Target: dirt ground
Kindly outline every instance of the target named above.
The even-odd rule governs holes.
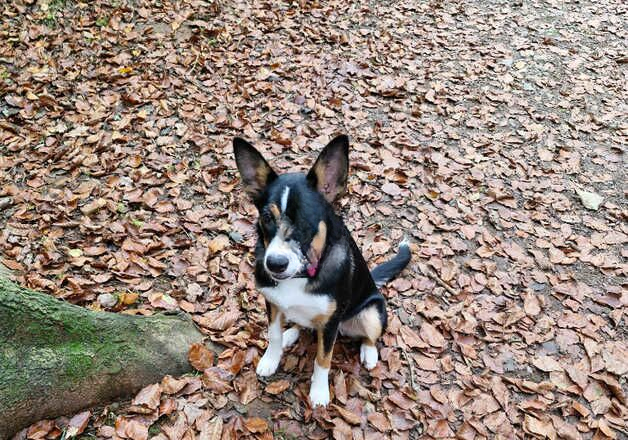
[[[18,0],[1,4],[0,43],[0,260],[22,284],[93,309],[142,315],[176,308],[191,313],[210,339],[228,347],[211,370],[150,388],[136,404],[118,403],[83,414],[79,438],[172,440],[252,438],[300,439],[535,438],[593,439],[626,438],[628,351],[626,325],[627,185],[626,3],[618,1],[330,1],[310,2],[262,1]],[[349,191],[337,206],[371,265],[390,257],[404,236],[412,240],[413,260],[401,277],[382,289],[389,301],[389,328],[380,344],[381,363],[370,373],[360,367],[358,343],[343,339],[337,344],[331,374],[332,405],[312,412],[307,400],[315,344],[309,334],[286,353],[280,371],[268,380],[255,377],[255,366],[265,345],[266,320],[262,296],[255,291],[251,268],[255,210],[240,188],[231,149],[232,136],[245,136],[269,157],[276,170],[306,170],[331,136],[346,132],[351,139]],[[18,438],[61,438],[69,419],[36,424]]]

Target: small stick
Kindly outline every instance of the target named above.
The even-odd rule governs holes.
[[[409,359],[406,349],[404,348],[406,347],[402,348],[402,352],[406,361],[408,364],[410,372],[410,379],[413,390],[418,391],[419,391],[418,387],[416,385],[415,379],[414,368],[412,362],[413,361]]]
[[[457,295],[457,292],[448,284],[434,271],[426,267],[421,265],[420,267],[422,272],[433,280],[439,285],[452,295]],[[422,268],[425,267],[425,269]]]

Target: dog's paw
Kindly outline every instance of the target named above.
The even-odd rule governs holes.
[[[363,343],[360,348],[360,360],[366,369],[369,370],[373,369],[376,365],[378,360],[378,352],[376,347],[372,345],[368,345]]]
[[[330,396],[328,383],[323,386],[322,384],[315,384],[313,383],[311,387],[309,395],[312,407],[321,406],[327,406],[330,401]]]
[[[300,333],[299,328],[295,327],[291,327],[283,332],[282,342],[282,346],[284,349],[291,346],[292,345],[298,340],[299,334]]]
[[[277,353],[267,350],[259,362],[256,369],[256,373],[260,376],[269,376],[275,373],[279,365],[281,358],[281,352]]]

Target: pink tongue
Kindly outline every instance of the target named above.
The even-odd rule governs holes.
[[[315,265],[309,265],[307,268],[307,272],[310,277],[314,277],[315,275],[317,270],[317,266]]]

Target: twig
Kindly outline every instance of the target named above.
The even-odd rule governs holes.
[[[428,271],[428,276],[431,276],[437,283],[438,284],[446,290],[452,295],[457,295],[457,292],[448,284],[437,274],[435,272],[433,273],[429,273]]]
[[[418,391],[419,391],[418,387],[416,385],[415,379],[414,368],[411,360],[410,360],[406,350],[403,346],[402,351],[402,352],[406,361],[408,364],[410,372],[410,380],[413,390]]]
[[[440,286],[444,288],[448,293],[454,296],[458,293],[448,284],[434,271],[425,266],[425,270],[421,266],[421,271],[430,278],[434,281]]]
[[[199,58],[199,54],[196,54],[194,62],[192,64],[191,68],[186,72],[185,76],[188,77],[189,77],[196,67],[198,63]]]

